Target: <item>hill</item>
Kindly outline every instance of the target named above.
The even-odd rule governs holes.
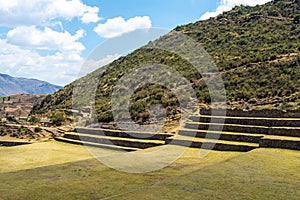
[[[34,105],[41,102],[45,97],[45,95],[29,94],[22,94],[18,95],[13,95],[4,97],[0,97],[0,118],[4,118],[7,116],[14,116],[17,120],[21,117],[27,117]]]
[[[152,44],[168,38],[173,32],[181,32],[192,38],[202,45],[214,60],[222,76],[226,90],[227,107],[251,110],[256,109],[272,109],[289,110],[298,109],[300,104],[300,78],[300,25],[300,0],[276,0],[261,6],[252,7],[246,6],[239,6],[230,11],[211,19],[177,27],[174,31],[153,42]],[[44,99],[41,103],[33,107],[32,114],[43,114],[58,109],[72,109],[72,102],[73,86],[101,77],[98,85],[96,97],[96,108],[98,121],[108,122],[113,120],[112,116],[110,99],[115,84],[124,74],[136,66],[148,63],[159,63],[169,66],[177,71],[192,83],[199,101],[204,105],[209,105],[211,101],[208,89],[202,76],[185,60],[175,54],[160,50],[143,47],[126,56],[122,57],[103,68],[99,69],[69,85],[56,93]],[[169,90],[157,85],[148,85],[135,92],[132,97],[131,114],[135,121],[144,122],[149,118],[149,109],[151,105],[161,103],[167,108],[169,116],[176,120],[180,112],[177,108],[178,100]],[[77,89],[84,92],[84,88],[78,87]],[[83,102],[73,102],[78,105]]]
[[[17,94],[51,94],[57,91],[62,88],[61,86],[57,86],[46,82],[35,79],[20,78],[16,78],[5,74],[0,74],[0,96],[7,96]]]

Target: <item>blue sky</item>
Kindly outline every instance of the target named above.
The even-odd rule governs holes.
[[[100,7],[100,12],[99,16],[103,18],[103,23],[107,19],[118,17],[122,17],[125,19],[129,19],[138,16],[149,16],[152,22],[152,27],[168,29],[173,29],[178,25],[182,25],[188,23],[194,22],[199,20],[200,16],[209,10],[213,10],[217,7],[218,1],[216,0],[175,0],[171,1],[167,0],[166,1],[158,0],[106,0],[102,1],[96,0],[86,0],[82,1],[88,4]],[[98,41],[102,41],[102,38],[98,36],[95,32],[91,31],[90,36],[83,39],[83,42],[91,47],[94,47],[94,44],[91,39],[92,37]],[[94,28],[90,26],[91,30]]]
[[[229,10],[236,5],[243,4],[252,6],[268,2],[270,0],[9,0],[0,0],[0,72],[14,76],[32,78],[36,78],[60,85],[64,85],[76,79],[82,64],[88,56],[97,46],[105,41],[137,29],[152,28],[161,28],[170,30],[174,28],[178,25],[182,25],[200,20],[204,20]],[[107,64],[117,57],[116,55],[109,55],[101,64]]]

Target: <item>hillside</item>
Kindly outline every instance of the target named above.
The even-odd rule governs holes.
[[[177,27],[174,31],[183,33],[191,37],[204,47],[214,60],[222,76],[225,85],[227,104],[229,108],[250,109],[274,109],[287,110],[298,109],[300,104],[300,64],[300,0],[276,0],[261,6],[252,7],[246,6],[239,6],[228,12],[211,19]],[[127,72],[136,66],[148,63],[160,63],[172,67],[192,83],[199,101],[206,106],[210,104],[209,92],[203,79],[189,63],[177,55],[160,50],[148,48],[140,48],[132,53],[115,61],[107,66],[92,73],[80,79],[54,94],[46,98],[32,109],[32,114],[42,114],[57,109],[72,108],[72,89],[74,84],[79,86],[84,82],[88,82],[101,76],[98,86],[96,97],[96,108],[98,120],[108,122],[113,120],[110,105],[110,99],[115,83]],[[136,121],[145,122],[149,117],[149,109],[151,105],[161,103],[167,108],[169,116],[176,120],[179,113],[177,108],[178,102],[175,96],[162,87],[155,85],[148,85],[135,92],[132,97],[131,114]],[[153,42],[155,43],[167,38],[173,32]],[[80,86],[77,90],[84,91]],[[78,105],[83,102],[73,102]]]
[[[57,91],[62,88],[62,87],[51,84],[44,81],[37,80],[37,79],[17,78],[4,74],[0,74],[0,96],[7,96],[17,94],[51,94]]]
[[[21,94],[19,95],[15,95],[3,97],[0,97],[0,118],[3,118],[7,116],[13,116],[17,119],[20,117],[27,117],[34,105],[35,104],[40,103],[45,97],[45,95],[35,95],[25,94]]]

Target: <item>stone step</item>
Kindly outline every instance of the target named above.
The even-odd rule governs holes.
[[[245,133],[227,132],[221,131],[223,132],[218,131],[214,131],[200,130],[183,129],[179,130],[179,135],[192,136],[198,137],[201,138],[216,139],[232,141],[237,141],[253,143],[259,143],[260,139],[264,137],[266,135],[261,134]]]
[[[214,111],[213,115],[218,116],[223,116],[225,112],[227,116],[242,117],[256,117],[275,118],[300,118],[300,110],[298,109],[299,110],[288,111],[288,112],[277,110],[258,110],[246,111],[239,109],[233,109],[235,110],[227,109],[228,110],[220,109],[214,109],[213,111]],[[201,109],[200,112],[201,115],[212,115],[212,111],[211,109]]]
[[[300,150],[300,138],[283,136],[266,136],[260,140],[259,144],[261,148],[279,148],[296,150]]]
[[[268,132],[268,135],[287,136],[294,137],[300,137],[300,127],[271,127]]]
[[[112,137],[100,135],[92,135],[84,133],[74,133],[68,132],[70,133],[65,133],[63,137],[66,138],[74,140],[80,140],[88,142],[103,144],[116,145],[116,146],[131,147],[135,148],[144,149],[158,146],[166,144],[165,143],[165,141],[159,140],[139,139],[128,138],[116,137]]]
[[[242,142],[238,142],[222,140],[209,139],[201,138],[193,138],[193,137],[177,135],[177,136],[170,138],[166,139],[166,144],[176,145],[185,146],[193,148],[197,148],[208,149],[223,151],[233,151],[246,152],[250,151],[259,147],[259,144],[253,143]]]
[[[187,122],[184,127],[185,128],[189,129],[202,130],[207,130],[209,129],[213,131],[225,131],[230,132],[251,133],[260,134],[271,135],[287,136],[296,137],[300,137],[300,127],[272,127],[262,126],[250,125],[230,124],[222,124],[214,123],[194,122]]]
[[[198,122],[211,123],[209,122],[216,123],[236,124],[245,125],[249,125],[266,126],[270,127],[271,126],[277,126],[296,127],[300,127],[300,118],[272,118],[252,117],[240,117],[222,116],[196,115],[194,116],[190,116],[189,119],[190,120],[194,122]]]
[[[75,140],[62,137],[56,137],[55,140],[60,142],[71,143],[69,144],[84,145],[89,146],[97,148],[101,148],[114,150],[123,151],[136,151],[141,149],[136,148],[126,147],[113,145],[103,144],[96,143],[84,141],[79,140]]]
[[[12,141],[0,141],[0,148],[1,146],[6,147],[11,147],[23,145],[28,145],[33,143],[28,142],[24,142]]]
[[[167,133],[162,133],[144,132],[125,131],[106,129],[92,128],[88,128],[78,127],[77,129],[76,127],[76,132],[80,133],[84,133],[94,135],[104,135],[113,137],[132,138],[141,139],[141,138],[145,139],[154,140],[163,140],[174,135]]]
[[[185,128],[190,129],[203,130],[207,130],[209,129],[215,131],[220,131],[235,132],[248,133],[263,134],[267,134],[269,130],[269,127],[265,126],[257,126],[249,125],[229,124],[221,124],[213,123],[193,122],[187,122],[184,127]]]

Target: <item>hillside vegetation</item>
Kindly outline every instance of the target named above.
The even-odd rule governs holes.
[[[300,0],[276,0],[261,6],[252,7],[246,6],[239,6],[228,12],[211,19],[177,27],[173,32],[181,32],[192,38],[202,45],[214,60],[222,76],[226,90],[226,100],[229,108],[255,109],[277,109],[286,110],[297,109],[300,104],[300,64]],[[33,107],[32,114],[44,114],[59,109],[72,109],[72,101],[73,87],[75,83],[78,90],[84,91],[83,83],[99,79],[96,96],[96,107],[98,121],[108,122],[113,120],[110,98],[115,84],[124,74],[136,66],[151,63],[158,63],[166,65],[174,69],[190,81],[201,104],[210,105],[211,99],[207,87],[203,78],[190,63],[183,59],[179,55],[161,50],[146,48],[141,48],[115,61],[103,68],[95,71],[71,84],[54,94],[46,97],[41,103]],[[178,99],[168,89],[158,85],[146,85],[135,92],[131,99],[131,112],[133,120],[144,123],[149,117],[149,109],[151,105],[160,103],[167,108],[169,117],[176,120],[180,115]],[[85,98],[81,98],[79,102],[74,102],[75,105],[85,103]],[[171,33],[153,42],[153,44],[168,37]],[[213,71],[209,75],[212,81],[215,75]],[[225,98],[221,94],[220,99]]]

